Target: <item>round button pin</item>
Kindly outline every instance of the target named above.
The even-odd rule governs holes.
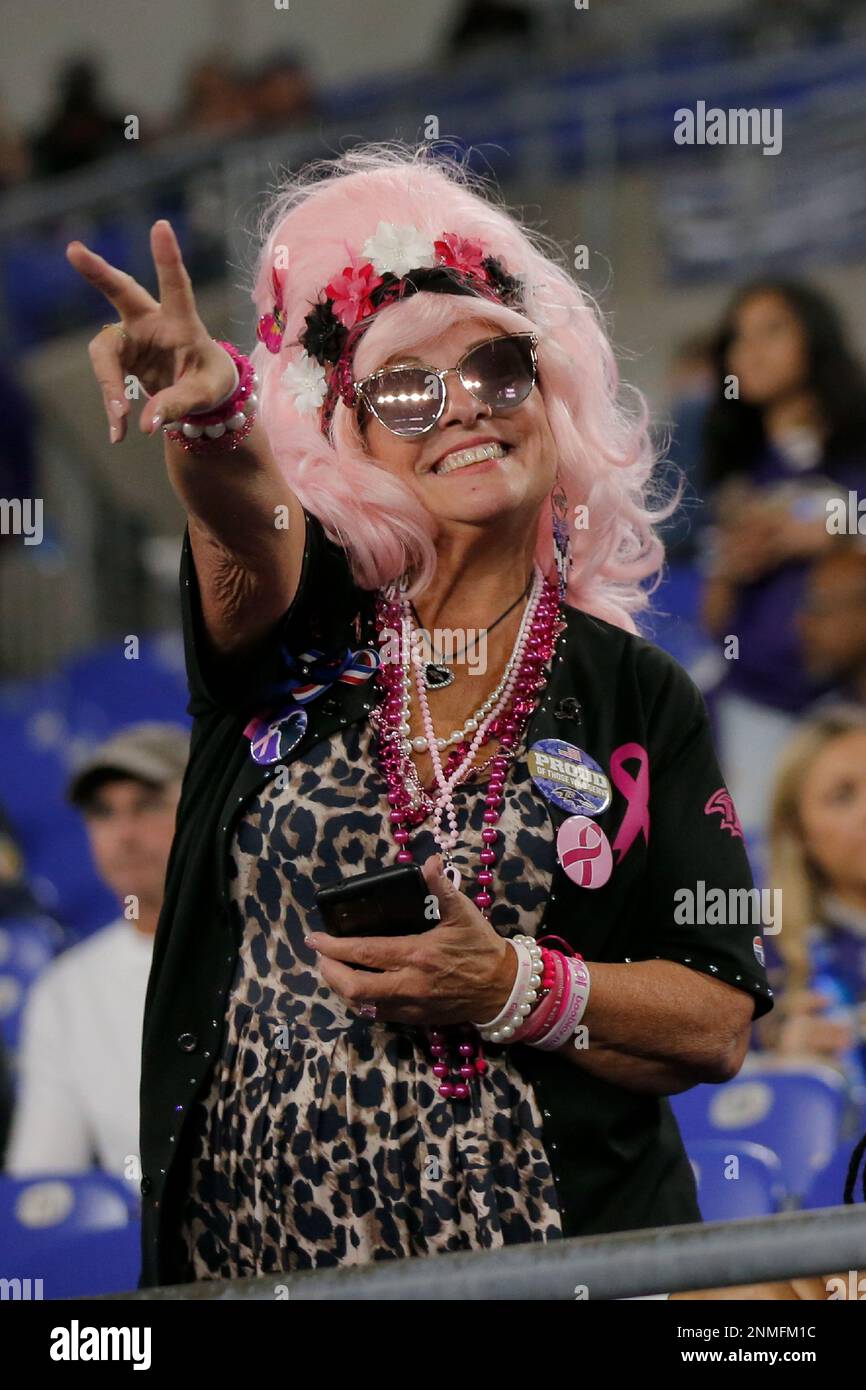
[[[537,741],[530,748],[527,758],[530,776],[543,795],[561,810],[572,813],[592,816],[601,814],[610,804],[612,795],[610,782],[598,764],[580,748],[563,740],[549,738]]]
[[[611,846],[605,833],[595,822],[582,815],[575,815],[563,822],[557,834],[557,853],[559,862],[568,877],[579,886],[591,889],[601,888],[611,876],[613,862]]]
[[[288,709],[284,710],[269,719],[257,717],[250,721],[243,733],[250,739],[251,754],[255,762],[261,765],[273,764],[285,757],[304,735],[308,721],[306,710],[292,704]]]

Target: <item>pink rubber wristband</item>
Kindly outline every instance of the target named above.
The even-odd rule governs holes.
[[[566,1005],[561,1016],[555,1023],[547,1035],[536,1044],[541,1050],[554,1051],[564,1045],[574,1033],[579,1024],[585,1010],[589,995],[589,973],[585,963],[581,959],[570,958],[566,962],[570,979]]]

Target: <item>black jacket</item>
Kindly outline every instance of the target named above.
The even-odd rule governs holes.
[[[279,767],[255,764],[242,730],[261,700],[256,694],[280,678],[281,648],[298,654],[312,646],[328,651],[367,640],[372,598],[353,585],[342,549],[326,538],[320,523],[307,512],[307,534],[300,590],[262,656],[232,680],[208,667],[195,569],[186,537],[181,568],[181,594],[193,730],[145,1005],[141,1090],[143,1288],[190,1279],[177,1232],[189,1169],[187,1115],[196,1096],[207,1086],[220,1049],[226,1002],[240,946],[228,913],[227,853],[238,817]],[[662,957],[723,979],[753,996],[758,1017],[773,1006],[762,962],[759,926],[679,925],[673,894],[698,882],[724,889],[752,887],[748,859],[722,797],[705,809],[722,786],[702,697],[688,675],[661,648],[566,605],[567,628],[559,638],[550,680],[528,730],[528,743],[554,736],[578,745],[607,770],[613,750],[631,742],[647,750],[650,776],[649,847],[643,829],[616,857],[614,872],[604,887],[590,891],[575,885],[557,864],[541,930],[563,936],[589,961],[620,962]],[[693,1176],[668,1101],[593,1078],[559,1056],[517,1044],[522,1069],[537,1091],[566,1237],[699,1220]],[[308,747],[370,713],[372,686],[336,684],[307,706],[309,728],[284,762],[302,759]],[[597,819],[614,845],[625,818],[626,797],[616,789],[611,806]],[[555,832],[567,814],[545,800]]]

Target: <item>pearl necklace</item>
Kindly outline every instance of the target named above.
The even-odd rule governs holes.
[[[455,748],[450,756],[447,776],[442,767],[423,680],[423,664],[415,663],[419,696],[439,793],[434,803],[427,797],[411,757],[412,745],[407,736],[407,704],[410,682],[406,614],[399,602],[380,593],[377,605],[378,645],[400,625],[403,642],[400,664],[381,662],[375,680],[385,693],[382,701],[370,715],[388,788],[387,794],[393,836],[398,848],[397,863],[414,863],[408,826],[420,824],[430,812],[423,803],[436,812],[435,838],[448,862],[457,839],[452,790],[468,775],[477,749],[491,737],[497,737],[501,746],[491,759],[492,771],[485,795],[476,905],[486,917],[493,902],[493,869],[498,857],[495,846],[501,832],[495,828],[500,818],[506,773],[545,681],[541,673],[566,623],[559,617],[556,590],[543,578],[536,565],[535,581],[513,655],[511,669],[496,705],[477,729],[462,759]],[[487,1068],[479,1033],[471,1023],[428,1031],[433,1075],[439,1080],[439,1094],[444,1100],[467,1101],[471,1079],[484,1074]],[[443,839],[439,832],[443,808],[449,816],[449,835]],[[449,862],[452,882],[460,883],[459,871]]]
[[[423,667],[416,662],[417,691],[439,792],[434,803],[425,792],[411,757],[407,710],[410,688],[410,628],[404,607],[395,599],[378,594],[377,611],[379,650],[385,642],[385,633],[399,629],[403,639],[399,664],[381,662],[375,678],[385,697],[370,716],[378,742],[378,754],[388,785],[389,817],[398,851],[398,863],[412,863],[409,826],[416,826],[435,810],[434,836],[448,859],[457,839],[453,789],[469,773],[477,749],[491,737],[499,738],[499,748],[488,761],[493,766],[484,797],[485,806],[475,904],[487,918],[493,901],[492,887],[503,795],[507,770],[545,681],[541,673],[564,626],[554,589],[535,566],[535,581],[499,698],[470,741],[449,753],[448,770],[443,770],[424,686]],[[479,1033],[470,1022],[445,1029],[427,1029],[433,1069],[442,1099],[465,1102],[470,1096],[470,1081],[488,1071]],[[449,815],[449,834],[444,839],[439,832],[443,809]],[[451,883],[461,883],[455,864],[449,862]]]
[[[452,853],[459,839],[452,791],[468,774],[474,762],[475,754],[484,742],[490,725],[509,703],[524,654],[530,628],[536,614],[544,581],[540,568],[536,565],[530,597],[522,619],[513,650],[501,680],[482,708],[483,716],[480,722],[473,718],[466,723],[475,725],[473,736],[466,753],[446,778],[440,756],[440,741],[435,737],[424,676],[424,665],[417,650],[410,649],[410,656],[414,664],[419,705],[427,736],[425,741],[430,753],[439,794],[434,803],[433,833],[455,887],[459,887],[460,875],[452,861]],[[450,831],[443,839],[440,834],[443,814],[447,816]],[[466,730],[447,742],[464,742]],[[408,712],[409,696],[406,690],[404,712]],[[416,745],[413,739],[410,749]]]
[[[400,663],[381,663],[376,682],[385,687],[385,700],[370,716],[379,737],[381,754],[388,781],[388,797],[400,864],[414,862],[407,846],[410,825],[417,825],[434,813],[433,833],[452,881],[459,887],[460,875],[451,858],[458,839],[453,791],[471,773],[476,752],[491,736],[499,737],[500,747],[490,761],[492,765],[484,815],[481,891],[475,902],[484,911],[493,901],[487,890],[492,878],[487,865],[497,857],[485,855],[498,833],[491,827],[498,819],[505,774],[514,755],[518,732],[535,706],[534,692],[545,683],[539,672],[552,651],[559,619],[555,593],[536,564],[531,594],[495,704],[474,731],[469,744],[452,753],[447,774],[443,768],[423,679],[423,662],[411,643],[411,625],[405,600],[380,594],[377,609],[380,644],[385,630],[401,632]],[[409,738],[410,668],[414,662],[419,702],[438,793],[432,798],[422,786],[412,759],[413,743]],[[441,834],[442,817],[448,817],[448,834]]]
[[[512,651],[500,681],[481,706],[466,721],[461,729],[453,731],[447,739],[433,736],[426,720],[427,735],[418,735],[410,741],[406,738],[405,751],[425,752],[434,745],[439,750],[462,743],[469,734],[475,734],[496,708],[502,697],[520,655],[520,645],[532,616],[533,603],[544,579],[537,564],[534,568],[531,592]],[[404,696],[400,732],[407,736],[410,731],[409,719],[411,684],[409,673],[410,664],[414,665],[422,713],[429,708],[426,696],[428,688],[426,666],[411,641],[412,625],[412,604],[404,598],[402,605],[402,624],[403,682]]]

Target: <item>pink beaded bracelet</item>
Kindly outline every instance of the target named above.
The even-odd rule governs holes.
[[[511,1042],[522,1042],[546,1051],[556,1051],[576,1030],[584,1014],[589,998],[590,980],[588,967],[579,953],[568,955],[542,947],[542,954],[546,967],[549,956],[554,966],[554,981],[543,989],[538,1003],[512,1038]],[[546,972],[544,984],[551,978]]]
[[[565,968],[565,957],[559,952],[549,950],[550,966],[550,983],[546,991],[546,995],[532,1011],[523,1026],[515,1035],[512,1041],[532,1043],[536,1038],[544,1036],[549,1027],[558,1015],[563,1004],[568,977]]]
[[[255,390],[259,383],[251,360],[230,343],[222,340],[213,340],[229,353],[237,372],[237,384],[226,400],[205,411],[190,412],[181,419],[165,423],[163,427],[164,434],[188,451],[201,451],[218,441],[218,447],[233,451],[252,429],[256,416],[258,400]]]

